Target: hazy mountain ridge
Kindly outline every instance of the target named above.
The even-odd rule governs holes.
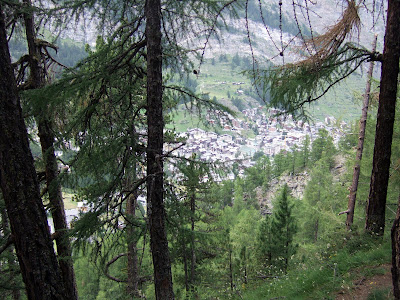
[[[206,52],[206,57],[210,57],[221,54],[231,54],[240,53],[240,55],[251,55],[251,50],[248,40],[247,25],[252,41],[253,53],[256,57],[270,60],[275,64],[283,64],[282,58],[279,54],[281,47],[281,31],[276,25],[276,21],[267,18],[266,12],[272,12],[269,16],[273,18],[279,17],[279,8],[275,1],[271,0],[264,0],[263,17],[268,26],[268,31],[263,23],[259,12],[254,11],[247,21],[242,15],[239,19],[228,19],[228,29],[221,30],[219,34],[220,42],[214,40]],[[288,29],[293,33],[293,27],[299,25],[302,29],[302,35],[306,36],[310,34],[312,29],[313,35],[321,34],[338,21],[345,7],[337,3],[340,1],[315,1],[315,5],[308,4],[309,11],[308,15],[303,8],[302,12],[299,7],[294,9],[291,1],[282,1],[282,40],[284,48],[285,63],[301,58],[297,55],[297,48],[301,43],[299,36],[295,37]],[[378,34],[378,40],[377,51],[382,51],[384,32],[384,20],[377,14],[374,19],[366,9],[367,8],[372,12],[372,0],[369,6],[361,7],[359,11],[361,23],[360,31],[355,30],[352,34],[351,40],[356,43],[369,49],[375,33]],[[274,23],[275,27],[267,24]],[[293,16],[296,11],[296,17]]]

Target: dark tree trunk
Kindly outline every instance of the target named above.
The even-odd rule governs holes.
[[[191,193],[190,199],[191,215],[191,270],[190,281],[191,291],[194,295],[195,291],[195,287],[196,269],[196,263],[195,242],[195,231],[194,233],[195,227],[195,215],[196,211],[195,202],[195,192],[194,187]]]
[[[393,224],[391,231],[392,253],[392,275],[393,291],[394,299],[400,300],[400,194],[399,196],[398,205],[396,217]]]
[[[52,299],[56,300],[67,299],[62,278],[50,236],[45,210],[42,203],[32,155],[29,146],[27,130],[22,115],[21,107],[11,62],[8,46],[2,5],[0,3],[0,177],[1,187],[14,240],[17,255],[28,299],[43,300]]]
[[[400,45],[400,1],[396,0],[389,0],[388,5],[387,22],[381,74],[379,104],[377,118],[374,153],[373,158],[373,164],[367,209],[366,222],[366,231],[378,235],[383,235],[385,224],[385,212],[387,191],[391,154],[391,150],[395,112],[399,67]]]
[[[43,158],[45,163],[46,181],[54,227],[55,231],[58,259],[67,294],[69,295],[69,299],[78,299],[78,295],[72,259],[72,251],[69,238],[67,231],[68,227],[67,225],[63,199],[62,196],[61,186],[58,180],[58,167],[53,144],[54,138],[49,120],[39,120],[38,129],[42,151]]]
[[[154,271],[154,279],[156,299],[161,300],[165,300],[174,299],[170,257],[165,226],[164,189],[163,176],[163,130],[164,128],[162,94],[163,96],[162,83],[162,60],[161,37],[161,5],[160,0],[148,0],[146,4],[146,21],[147,55],[147,117],[148,133],[147,156],[147,189],[148,213],[151,243]]]
[[[21,295],[20,290],[16,285],[15,278],[16,274],[10,274],[10,282],[12,286],[8,286],[8,288],[11,288],[12,292],[11,292],[13,300],[19,300],[21,299]],[[3,229],[3,233],[7,234],[8,231],[9,233],[9,226],[6,209],[4,207],[1,212],[2,225]],[[6,250],[9,251],[10,256],[7,261],[10,270],[18,269],[18,267],[16,264],[15,260],[15,256],[13,252],[13,247],[10,247]],[[1,193],[0,192],[0,201],[2,197]]]
[[[183,254],[184,272],[185,288],[188,296],[189,294],[190,288],[189,283],[188,268],[187,255],[186,250],[187,252],[186,245],[186,240],[184,236],[182,239]],[[183,233],[182,234],[183,236]]]
[[[230,240],[229,241],[229,271],[230,287],[232,292],[234,288],[233,279],[233,269],[232,254],[232,250]]]
[[[360,121],[359,137],[356,155],[356,159],[353,174],[353,178],[349,196],[346,224],[347,229],[350,230],[353,223],[355,206],[360,172],[360,166],[362,158],[364,143],[369,104],[371,83],[374,65],[374,61],[371,61],[369,66],[367,83],[365,91],[362,111],[362,115]],[[377,34],[375,36],[372,47],[372,52],[376,52],[376,48]]]
[[[38,133],[41,145],[43,158],[45,164],[46,182],[56,236],[57,251],[59,259],[59,263],[65,286],[69,299],[78,299],[78,296],[72,258],[71,260],[72,252],[67,232],[67,225],[61,187],[58,177],[58,166],[56,157],[54,151],[54,136],[51,122],[49,118],[49,112],[45,109],[47,111],[42,111],[36,118],[38,125]],[[24,16],[29,54],[30,76],[30,88],[34,89],[43,87],[45,84],[45,65],[42,66],[40,48],[39,50],[35,42],[36,35],[34,27],[34,22],[33,15],[27,11]],[[31,0],[23,0],[27,7],[31,7]]]

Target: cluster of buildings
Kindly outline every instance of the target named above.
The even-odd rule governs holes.
[[[319,122],[314,124],[310,124],[300,121],[296,121],[289,115],[284,116],[282,115],[278,116],[279,111],[274,109],[266,111],[261,107],[248,109],[243,110],[244,120],[240,120],[231,116],[225,116],[218,120],[209,113],[206,117],[206,121],[211,124],[219,123],[222,128],[222,134],[203,130],[199,128],[192,128],[182,135],[186,140],[186,144],[174,153],[179,156],[190,157],[194,153],[204,161],[217,162],[227,162],[237,160],[250,164],[249,159],[257,152],[261,151],[266,155],[272,157],[282,151],[291,151],[296,146],[300,148],[307,134],[310,138],[311,142],[318,136],[319,129],[326,129],[334,139],[336,144],[344,134],[346,126],[344,122],[339,123],[332,117],[327,117],[324,122]],[[248,138],[249,134],[249,130],[253,130],[252,138]]]

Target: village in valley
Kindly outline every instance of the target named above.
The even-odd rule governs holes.
[[[246,120],[241,120],[229,115],[229,116],[218,120],[222,129],[221,135],[213,131],[208,131],[198,128],[189,128],[186,133],[181,133],[180,136],[186,139],[186,143],[181,147],[175,151],[174,156],[189,158],[195,153],[198,159],[208,162],[230,163],[235,161],[239,162],[241,172],[238,174],[243,174],[244,168],[252,166],[255,162],[251,159],[256,152],[261,152],[272,158],[281,151],[291,151],[296,148],[300,148],[306,136],[309,136],[311,142],[316,138],[320,129],[325,129],[333,137],[335,145],[345,133],[348,125],[344,122],[339,122],[333,117],[326,117],[324,121],[311,124],[300,121],[296,121],[289,115],[279,115],[279,111],[275,109],[266,109],[260,106],[255,108],[247,109],[242,112]],[[208,113],[205,120],[213,125],[217,121]],[[254,128],[254,137],[249,138],[245,134],[250,128]],[[231,179],[232,175],[228,175],[227,179]]]

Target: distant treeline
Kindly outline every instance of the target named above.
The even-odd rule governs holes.
[[[79,44],[65,41],[60,41],[56,43],[57,48],[58,46],[57,54],[54,50],[50,49],[50,51],[54,58],[60,63],[68,67],[72,67],[76,65],[76,63],[87,56],[87,53],[83,44]],[[25,40],[21,38],[13,38],[9,43],[10,52],[14,61],[18,60],[23,55],[27,54],[27,45]]]

